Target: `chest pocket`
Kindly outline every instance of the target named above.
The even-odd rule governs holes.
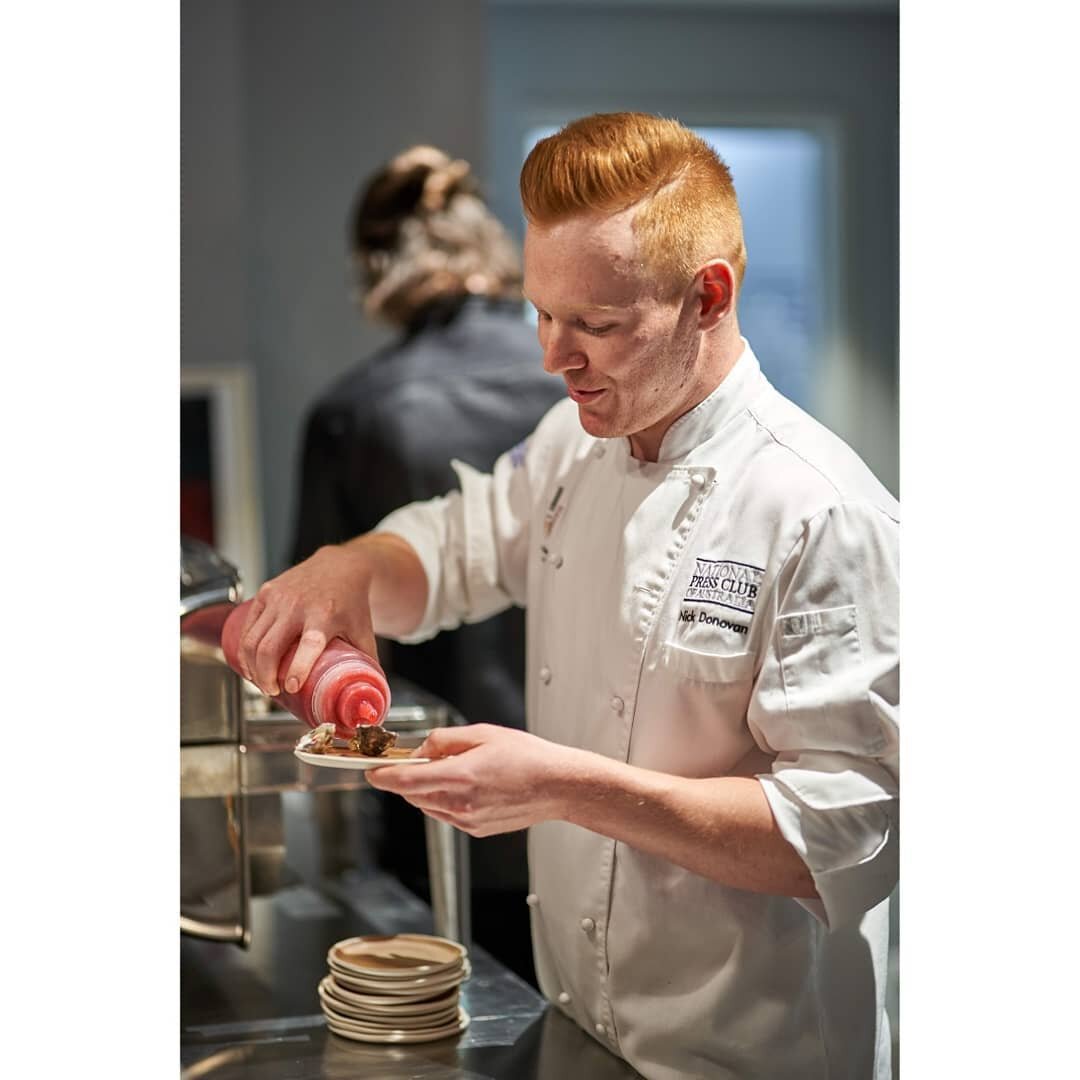
[[[677,643],[667,643],[661,648],[661,666],[678,678],[706,684],[730,685],[752,680],[754,672],[754,655],[750,651],[720,655],[704,652]]]

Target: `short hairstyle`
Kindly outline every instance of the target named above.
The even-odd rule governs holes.
[[[349,216],[348,231],[351,254],[361,276],[364,307],[368,313],[399,325],[408,325],[422,309],[432,303],[473,294],[520,299],[522,279],[520,256],[508,233],[487,208],[468,164],[428,145],[416,145],[395,156],[368,179],[357,194]]]
[[[737,288],[741,286],[747,260],[741,217],[729,168],[705,141],[677,121],[640,113],[623,112],[588,116],[571,122],[555,134],[539,141],[528,155],[519,180],[524,214],[530,223],[543,228],[584,212],[614,213],[639,205],[632,222],[646,266],[659,277],[660,291],[674,295],[686,287],[703,264],[714,258],[726,258],[734,269]]]

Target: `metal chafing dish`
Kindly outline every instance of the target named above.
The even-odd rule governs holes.
[[[248,946],[251,936],[250,897],[274,892],[281,883],[286,856],[282,792],[366,790],[361,773],[306,765],[292,754],[297,740],[306,729],[301,721],[273,707],[273,703],[228,668],[221,649],[185,632],[185,620],[216,605],[234,605],[242,596],[238,571],[204,542],[181,538],[180,658],[181,874],[180,925],[183,933]],[[467,837],[446,824],[424,819],[435,933],[470,944]],[[384,725],[398,734],[398,746],[418,746],[431,729],[465,722],[449,705],[409,684],[391,677],[392,705]]]

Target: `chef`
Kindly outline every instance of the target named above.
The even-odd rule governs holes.
[[[480,724],[434,732],[421,748],[431,765],[373,770],[371,783],[476,836],[529,827],[530,903],[536,967],[543,992],[569,1017],[648,1078],[886,1078],[892,1074],[885,997],[889,897],[898,877],[898,506],[852,450],[773,389],[739,328],[736,305],[747,256],[730,172],[708,145],[677,122],[636,113],[579,119],[535,147],[522,169],[521,188],[526,220],[525,293],[536,309],[544,367],[564,378],[568,393],[524,443],[502,455],[489,476],[458,463],[459,491],[393,512],[374,532],[318,553],[259,590],[240,650],[250,678],[275,694],[279,659],[300,638],[285,688],[299,686],[329,638],[340,636],[370,650],[374,632],[414,642],[518,604],[528,613],[527,732]]]

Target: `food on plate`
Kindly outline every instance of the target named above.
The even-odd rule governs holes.
[[[323,723],[304,733],[296,744],[296,749],[314,753],[324,752],[333,746],[335,727],[333,723]]]
[[[381,756],[395,744],[397,738],[396,734],[385,730],[381,725],[359,727],[350,742],[350,748],[357,749],[362,755],[374,757]]]
[[[345,756],[377,757],[384,756],[397,758],[409,756],[411,751],[393,748],[398,736],[379,725],[364,726],[357,729],[348,740],[335,740],[335,724],[327,722],[319,725],[304,734],[297,743],[296,749],[317,754],[329,754]]]

